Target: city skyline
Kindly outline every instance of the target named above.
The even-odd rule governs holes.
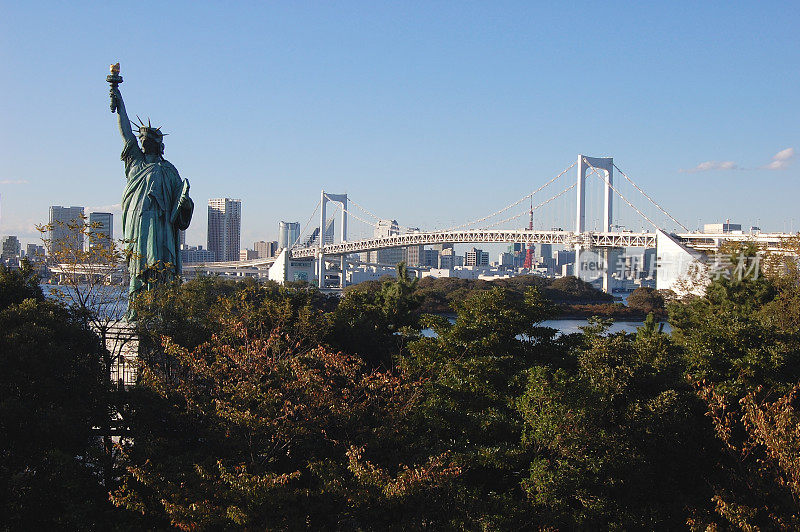
[[[166,155],[191,182],[197,204],[221,195],[243,198],[242,241],[276,240],[279,220],[306,220],[321,189],[345,192],[385,218],[425,229],[447,226],[493,210],[530,191],[573,161],[576,154],[610,155],[673,214],[692,228],[726,219],[775,231],[800,229],[792,199],[800,190],[794,152],[800,145],[795,71],[797,10],[791,2],[729,6],[682,4],[647,8],[617,4],[534,7],[508,1],[494,5],[380,6],[365,4],[217,8],[180,2],[161,7],[154,32],[165,36],[158,42],[141,43],[108,23],[120,8],[132,20],[146,16],[147,6],[114,7],[7,5],[0,65],[7,83],[0,113],[13,127],[0,144],[0,235],[17,234],[23,243],[39,241],[33,225],[46,222],[48,205],[85,205],[87,210],[117,213],[123,173],[118,157],[121,148],[107,104],[105,76],[108,63],[121,61],[125,95],[131,112],[150,117],[167,131]],[[199,211],[186,236],[189,244],[203,244],[207,220]],[[83,144],[69,140],[80,123]],[[58,84],[41,82],[43,72]],[[64,114],[53,123],[52,108]],[[146,82],[158,75],[158,86]]]

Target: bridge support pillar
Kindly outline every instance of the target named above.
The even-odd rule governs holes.
[[[603,257],[604,267],[602,275],[602,290],[606,293],[613,294],[614,282],[613,274],[617,268],[617,263],[618,253],[616,248],[605,248],[603,251]]]
[[[603,197],[604,201],[604,213],[602,223],[602,228],[603,232],[610,232],[612,228],[613,215],[612,208],[613,191],[611,187],[613,184],[613,158],[609,157],[600,158],[578,155],[578,168],[576,192],[577,196],[577,206],[575,231],[577,235],[585,231],[585,198],[586,194],[585,189],[586,176],[588,171],[593,168],[602,172],[600,176],[605,182]]]
[[[326,228],[326,205],[329,201],[341,203],[342,207],[340,226],[340,238],[342,243],[347,240],[347,212],[348,201],[347,194],[337,194],[327,193],[323,190],[321,191],[320,210],[319,249],[318,255],[319,257],[319,263],[317,267],[318,281],[319,288],[325,288],[325,281],[326,269],[324,257],[325,236]],[[343,289],[346,279],[346,263],[344,254],[341,258],[341,283],[340,285]]]

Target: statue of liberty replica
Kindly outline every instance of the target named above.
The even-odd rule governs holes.
[[[122,81],[118,63],[111,66],[111,74],[106,78],[110,85],[111,111],[117,113],[119,129],[125,144],[121,155],[127,180],[122,199],[122,223],[130,281],[128,292],[128,321],[136,319],[131,303],[139,292],[153,288],[156,284],[178,279],[181,273],[181,264],[179,231],[188,228],[193,212],[194,205],[188,194],[190,185],[186,179],[181,179],[176,168],[163,157],[164,149],[163,136],[160,127],[152,127],[149,120],[146,126],[140,119],[138,125],[129,120],[119,87]],[[132,124],[136,127],[139,142],[134,134]]]

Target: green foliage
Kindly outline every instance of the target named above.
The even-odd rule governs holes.
[[[13,304],[18,304],[27,299],[34,299],[38,301],[42,301],[44,296],[40,287],[38,275],[32,266],[27,260],[23,259],[19,269],[12,269],[8,268],[4,265],[0,264],[0,309],[4,309]]]
[[[765,278],[740,282],[722,278],[709,285],[705,297],[696,299],[686,304],[674,303],[669,307],[674,339],[685,349],[689,374],[694,380],[712,383],[734,403],[758,386],[775,387],[785,390],[800,377],[800,353],[797,338],[764,319],[764,310],[775,300],[777,293],[774,284]]]
[[[627,305],[633,309],[640,310],[647,313],[656,312],[663,312],[665,309],[665,301],[663,296],[660,292],[653,288],[647,287],[638,287],[627,297]]]
[[[0,530],[67,529],[82,529],[104,522],[105,495],[96,475],[99,451],[91,428],[103,419],[104,390],[98,338],[88,330],[80,317],[57,303],[44,300],[31,269],[25,266],[19,271],[0,270],[0,394],[0,516]]]
[[[579,334],[563,335],[539,325],[559,311],[553,301],[609,303],[576,278],[551,281],[533,277],[504,282],[412,279],[401,264],[397,276],[349,288],[337,304],[306,283],[274,284],[206,278],[160,287],[137,298],[138,327],[143,353],[139,384],[110,402],[98,362],[99,340],[86,329],[85,316],[43,298],[31,269],[0,272],[0,418],[0,503],[4,528],[120,528],[204,530],[273,529],[473,529],[797,529],[800,525],[800,432],[800,310],[797,272],[783,264],[784,275],[712,282],[703,298],[668,305],[673,334],[665,335],[652,312],[636,334],[608,334],[610,318],[592,318]],[[120,442],[122,470],[110,480],[92,429],[108,419],[109,404],[120,404],[131,434]],[[658,307],[657,294],[643,289],[634,298],[635,313]],[[456,313],[454,319],[424,313],[433,300]],[[110,490],[114,510],[104,503]],[[421,336],[423,326],[435,334]]]
[[[329,340],[334,347],[359,356],[375,367],[390,368],[395,359],[403,353],[409,341],[417,337],[420,329],[418,310],[421,302],[421,297],[415,293],[418,280],[410,277],[404,263],[397,265],[397,278],[387,277],[378,284],[361,284],[346,292],[336,309],[331,316],[333,327]]]
[[[112,500],[121,507],[153,516],[182,529],[215,529],[382,528],[394,523],[413,522],[415,502],[426,499],[426,492],[457,473],[444,454],[424,457],[418,465],[403,466],[397,462],[394,433],[415,397],[413,382],[403,382],[390,374],[368,371],[361,359],[318,346],[325,331],[323,315],[312,307],[306,292],[254,285],[242,287],[218,299],[205,320],[214,333],[200,345],[188,350],[165,337],[163,342],[164,356],[171,364],[147,362],[142,369],[142,382],[132,399],[132,444],[126,445],[125,456],[128,472]]]
[[[545,526],[568,529],[673,529],[684,525],[692,507],[698,504],[705,506],[711,497],[704,480],[707,458],[703,445],[712,435],[697,425],[703,418],[703,410],[691,389],[682,378],[680,359],[668,336],[660,333],[651,326],[644,328],[636,335],[625,334],[601,335],[603,325],[587,328],[584,347],[579,350],[575,367],[550,368],[536,367],[529,370],[527,388],[517,404],[525,420],[523,444],[534,456],[522,485]]]
[[[800,337],[790,315],[784,320],[776,319],[776,312],[795,296],[797,285],[784,279],[762,278],[739,281],[722,278],[710,284],[704,297],[683,305],[675,303],[669,307],[674,339],[683,347],[688,365],[687,373],[706,405],[708,417],[725,453],[716,465],[718,475],[713,484],[716,513],[729,525],[747,529],[796,529],[800,524],[800,509],[797,504],[797,464],[786,457],[800,453],[796,431],[795,395],[800,375]]]
[[[543,292],[546,297],[556,302],[568,303],[607,302],[613,301],[613,296],[596,289],[592,285],[573,276],[567,276],[554,279]]]
[[[408,445],[419,452],[450,453],[461,473],[458,484],[448,495],[449,503],[439,511],[439,521],[455,528],[509,528],[532,517],[520,489],[520,471],[524,470],[527,459],[519,446],[522,430],[521,418],[514,407],[514,399],[524,389],[526,369],[532,364],[545,362],[557,357],[562,344],[556,340],[552,329],[538,327],[537,323],[552,315],[552,306],[535,291],[528,291],[522,301],[506,289],[495,288],[489,291],[477,293],[457,305],[458,316],[454,324],[442,319],[427,320],[438,336],[420,339],[410,345],[410,354],[402,362],[405,373],[424,380],[422,401],[413,413],[413,422],[408,429]]]

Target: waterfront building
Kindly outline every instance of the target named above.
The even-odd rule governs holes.
[[[84,246],[84,240],[82,230],[84,222],[84,207],[73,206],[69,207],[55,206],[51,206],[49,210],[49,224],[51,228],[48,232],[48,237],[50,245],[50,253],[71,250],[76,253],[82,253]]]
[[[105,212],[90,212],[89,217],[90,231],[91,235],[89,242],[90,249],[99,247],[109,249],[113,238],[113,214]]]
[[[277,253],[278,249],[278,241],[258,241],[254,243],[253,248],[257,254],[257,258],[269,258],[274,257]]]
[[[241,214],[241,200],[226,198],[209,199],[208,206],[208,224],[207,243],[208,251],[213,253],[217,261],[238,261],[240,248]]]
[[[240,252],[239,260],[242,261],[252,260],[258,258],[258,252],[255,250],[245,249],[241,249]]]
[[[737,224],[731,223],[728,219],[723,223],[718,223],[704,224],[703,233],[742,233],[742,228],[741,224]]]
[[[279,231],[278,248],[281,249],[291,248],[298,240],[300,236],[300,222],[289,222],[281,221],[279,224]]]
[[[32,262],[42,260],[45,256],[45,248],[42,246],[30,243],[26,247],[25,252],[25,256],[28,260]]]
[[[5,264],[14,261],[18,260],[21,252],[21,244],[16,235],[9,235],[2,238],[0,242],[0,262]]]
[[[473,247],[472,249],[466,252],[464,259],[464,266],[489,266],[489,253]]]
[[[182,262],[185,264],[200,263],[208,263],[216,261],[214,253],[209,250],[203,248],[203,246],[191,246],[183,245],[180,250]]]

